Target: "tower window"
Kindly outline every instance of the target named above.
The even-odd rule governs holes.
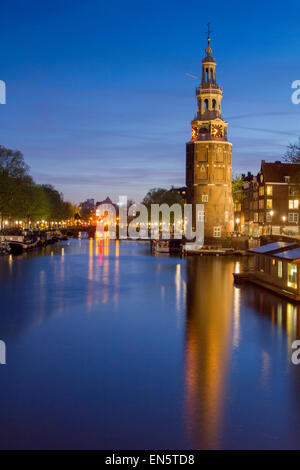
[[[206,111],[208,108],[208,99],[205,99],[204,103],[204,107]]]
[[[208,202],[208,195],[204,194],[202,196],[202,202]]]
[[[206,68],[206,82],[208,82],[209,74],[209,70],[210,69]]]
[[[197,221],[202,222],[204,222],[205,218],[205,213],[204,211],[200,211],[200,209],[197,213]]]
[[[221,237],[221,227],[219,226],[215,227],[213,229],[213,237],[219,237],[217,238]]]
[[[212,108],[215,109],[216,107],[216,101],[214,98],[212,101]]]

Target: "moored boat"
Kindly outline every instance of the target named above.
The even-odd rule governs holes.
[[[153,240],[153,242],[152,247],[153,245],[154,252],[159,253],[169,253],[170,251],[169,241],[167,240]]]

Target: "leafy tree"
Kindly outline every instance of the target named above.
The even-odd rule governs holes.
[[[48,220],[55,220],[68,219],[74,216],[77,208],[70,203],[63,200],[63,196],[52,185],[39,185],[35,183],[29,173],[29,168],[25,161],[21,152],[8,149],[0,145],[0,220],[3,224],[3,218],[13,218],[19,220],[34,221],[43,219]]]
[[[1,218],[8,217],[13,212],[14,208],[16,194],[19,190],[19,184],[21,179],[27,177],[30,169],[26,164],[23,156],[21,152],[8,149],[0,145],[0,210]]]
[[[239,175],[234,178],[232,182],[232,193],[233,201],[235,204],[241,202],[244,196],[242,191],[244,180],[243,176],[241,175]]]
[[[142,203],[145,205],[149,208],[151,207],[151,204],[161,204],[165,203],[169,205],[170,206],[176,203],[183,205],[183,201],[176,191],[174,191],[162,188],[153,188],[148,191],[148,192],[144,198],[143,197]]]
[[[179,204],[183,208],[184,204],[183,200],[177,192],[178,191],[172,191],[173,187],[169,190],[164,188],[151,188],[148,192],[144,198],[143,198],[142,202],[148,209],[148,215],[149,221],[151,218],[151,204],[166,204],[170,207],[174,204]],[[175,213],[171,212],[170,217],[170,222],[173,223],[174,221],[174,214]],[[159,219],[162,220],[162,214],[160,214]]]

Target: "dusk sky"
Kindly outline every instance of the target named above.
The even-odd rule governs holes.
[[[233,173],[258,172],[261,160],[274,161],[282,158],[288,143],[296,141],[300,133],[300,107],[291,103],[291,83],[300,78],[300,64],[299,3],[295,1],[278,2],[264,1],[241,2],[157,1],[144,2],[124,1],[105,2],[99,1],[54,0],[50,2],[18,1],[1,4],[1,20],[0,79],[7,83],[7,105],[0,105],[0,145],[21,150],[37,183],[51,183],[64,193],[65,198],[77,203],[87,198],[103,199],[108,195],[115,200],[120,193],[139,201],[150,188],[185,184],[185,143],[190,139],[190,124],[196,109],[195,87],[200,82],[185,76],[186,72],[200,76],[206,41],[206,22],[211,21],[213,55],[217,61],[217,81],[224,88],[222,114],[229,123],[228,134],[233,146]]]

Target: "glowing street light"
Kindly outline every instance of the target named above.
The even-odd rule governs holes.
[[[270,213],[269,213],[271,218],[270,223],[270,230],[272,236],[272,218],[274,214],[274,211],[272,210],[271,209]]]

